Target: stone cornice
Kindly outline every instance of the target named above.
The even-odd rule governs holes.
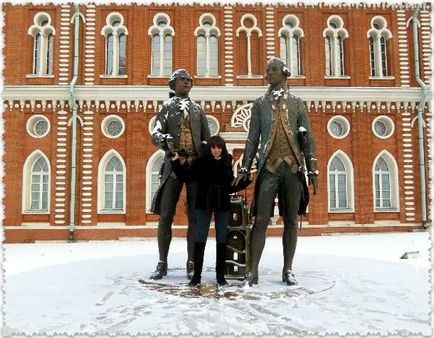
[[[298,86],[291,88],[291,93],[306,102],[308,107],[312,106],[316,109],[329,105],[334,109],[341,104],[345,107],[350,106],[354,109],[359,104],[384,104],[389,107],[391,103],[406,102],[413,106],[419,102],[421,97],[421,90],[417,87],[304,87]],[[168,98],[168,88],[164,86],[76,86],[76,98],[81,109],[96,109],[90,107],[96,107],[103,110],[124,108],[137,110],[152,106],[156,111],[160,104]],[[3,101],[7,110],[15,106],[21,109],[38,107],[55,109],[59,106],[63,108],[68,105],[69,95],[68,86],[15,86],[5,85],[3,92]],[[213,111],[216,105],[224,108],[228,102],[233,108],[234,105],[245,104],[254,100],[265,92],[266,86],[194,86],[191,92],[192,99],[203,105],[208,102]],[[428,94],[427,102],[431,101],[431,93]]]

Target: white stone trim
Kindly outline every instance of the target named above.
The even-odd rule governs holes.
[[[224,28],[225,32],[224,41],[225,46],[230,45],[232,46],[234,42],[233,35],[233,6],[224,6]],[[233,68],[234,61],[233,58],[233,54],[232,50],[225,48],[224,51],[224,63],[225,83],[228,84],[233,82],[233,77],[232,70],[227,68]]]
[[[339,149],[333,153],[328,160],[327,167],[327,195],[328,213],[354,213],[354,170],[352,162],[348,155],[340,149]],[[346,186],[347,200],[348,208],[340,210],[332,210],[330,206],[330,181],[329,179],[330,165],[335,156],[337,156],[341,159],[345,166],[347,175],[346,176],[347,182]]]
[[[384,115],[379,115],[381,116],[377,116],[372,122],[372,130],[375,136],[381,139],[387,139],[391,137],[394,133],[395,129],[395,125],[392,119],[388,116]],[[385,124],[390,128],[390,132],[385,136],[382,136],[377,133],[375,129],[375,123],[379,120]]]
[[[267,7],[266,8],[266,18],[265,22],[266,30],[266,44],[267,46],[266,51],[267,59],[268,59],[272,58],[275,54],[275,22],[274,24],[275,16],[275,7],[271,6]]]
[[[60,41],[61,45],[65,45],[64,47],[69,50],[67,54],[61,54],[59,72],[58,74],[59,78],[59,85],[64,85],[68,84],[69,70],[69,59],[70,52],[69,54],[70,26],[69,18],[70,16],[70,6],[69,5],[65,6],[61,6],[60,13],[61,17],[60,28]],[[65,55],[67,57],[61,57]]]
[[[350,124],[348,120],[345,116],[341,115],[336,115],[332,117],[331,117],[328,122],[327,125],[327,130],[330,136],[331,137],[337,139],[342,139],[346,137],[349,133],[351,128]],[[342,123],[343,126],[345,130],[344,131],[343,135],[339,136],[334,135],[331,130],[331,123],[333,123],[335,121]]]
[[[236,36],[239,37],[239,33],[242,32],[242,31],[246,33],[247,43],[247,73],[246,75],[250,77],[253,75],[252,72],[252,68],[251,41],[251,37],[252,33],[256,33],[258,34],[258,38],[262,36],[262,32],[261,30],[257,25],[257,19],[254,14],[248,13],[242,16],[240,20],[240,26],[237,28],[236,32]],[[253,27],[246,27],[244,23],[245,19],[250,19],[253,23]]]
[[[84,48],[85,54],[85,62],[86,66],[84,71],[85,85],[93,85],[95,80],[95,45],[91,43],[95,40],[96,36],[96,25],[95,20],[96,10],[94,4],[86,4],[86,17],[85,40],[85,44]]]
[[[391,153],[386,150],[383,150],[377,155],[373,161],[371,175],[372,173],[372,181],[373,203],[373,212],[400,212],[399,183],[399,176],[400,172],[395,158]],[[375,166],[380,157],[383,156],[390,169],[391,198],[392,208],[390,209],[377,209],[375,201]],[[406,189],[407,185],[403,188]]]
[[[379,90],[374,87],[326,87],[322,86],[314,87],[297,86],[291,88],[291,93],[305,101],[312,102],[319,107],[328,103],[335,106],[337,102],[353,103],[353,107],[367,105],[371,110],[371,104],[376,102],[395,103],[402,103],[406,105],[419,103],[421,96],[420,87],[383,87]],[[151,86],[92,86],[78,85],[75,90],[80,109],[84,103],[95,105],[95,109],[108,110],[110,102],[128,102],[138,110],[140,103],[152,106],[157,110],[159,104],[167,100],[167,88]],[[52,102],[54,106],[65,107],[69,101],[69,92],[66,86],[45,86],[44,92],[40,90],[40,86],[4,85],[3,98],[10,109],[17,108],[24,110],[29,103],[38,101],[43,103]],[[243,100],[253,101],[266,92],[266,86],[242,86],[238,87],[216,86],[194,86],[190,94],[191,98],[197,101],[206,100],[220,103],[227,102]],[[428,92],[427,101],[431,100],[432,94]]]
[[[47,67],[47,60],[49,51],[48,46],[50,33],[53,37],[53,44],[52,49],[53,53],[52,57],[51,72],[53,72],[54,66],[54,36],[56,32],[55,28],[51,25],[52,21],[51,17],[48,13],[44,12],[38,12],[33,19],[33,25],[29,27],[27,34],[32,36],[35,41],[37,34],[40,34],[40,54],[39,67],[35,70],[36,63],[35,56],[35,48],[33,45],[32,52],[32,56],[33,62],[31,75],[38,76],[54,75],[51,73],[47,73],[46,69]],[[47,20],[46,24],[42,26],[43,20]]]
[[[164,158],[164,151],[160,150],[158,150],[150,156],[147,162],[145,174],[146,182],[146,212],[149,213],[151,208],[152,203],[151,196],[151,170],[153,165],[155,161],[158,157],[163,156]]]

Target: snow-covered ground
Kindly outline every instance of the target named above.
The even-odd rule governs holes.
[[[431,244],[429,232],[383,234],[347,235],[320,237],[300,237],[294,267],[299,287],[289,287],[281,283],[282,251],[280,238],[268,238],[261,263],[259,285],[250,288],[241,286],[238,281],[232,281],[233,286],[214,290],[215,241],[209,240],[206,250],[203,279],[206,283],[200,290],[188,288],[185,275],[186,239],[174,239],[170,251],[168,276],[158,283],[139,284],[138,279],[143,277],[147,280],[157,261],[157,240],[65,243],[5,244],[4,320],[3,335],[18,334],[98,334],[103,335],[150,334],[277,335],[290,334],[343,335],[347,334],[374,335],[405,334],[431,336],[430,267],[429,255]],[[399,259],[405,251],[420,251],[408,259]]]

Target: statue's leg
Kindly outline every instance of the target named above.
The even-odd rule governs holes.
[[[188,220],[187,241],[187,245],[188,261],[192,261],[194,256],[194,249],[196,238],[196,232],[197,222],[195,210],[196,200],[198,191],[197,182],[193,180],[186,185],[187,190],[186,209]]]
[[[283,271],[292,270],[292,266],[297,244],[297,217],[301,194],[302,186],[298,174],[292,174],[288,168],[279,190],[279,198],[283,207],[283,216],[284,228],[282,241],[283,247],[283,256],[284,258]]]
[[[172,237],[172,227],[173,219],[176,209],[176,205],[179,199],[180,193],[182,189],[182,182],[177,178],[169,177],[165,183],[162,189],[160,218],[158,226],[158,236],[159,258],[161,262],[167,263],[167,259],[170,245]]]
[[[266,233],[267,228],[274,209],[274,201],[276,196],[279,183],[279,176],[264,169],[259,176],[256,184],[260,185],[255,188],[256,219],[251,233],[250,242],[250,271],[253,277],[258,277],[258,266],[265,245]]]

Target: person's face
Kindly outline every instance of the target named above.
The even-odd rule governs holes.
[[[272,88],[277,87],[285,82],[285,76],[284,76],[281,68],[280,65],[271,63],[267,68],[266,73],[266,79]]]
[[[182,74],[176,78],[175,87],[175,95],[177,96],[184,97],[188,96],[189,91],[190,91],[192,86],[192,82],[189,77],[188,77],[184,74]]]
[[[218,146],[214,146],[212,147],[211,148],[211,153],[213,156],[213,157],[217,158],[221,156],[222,152],[222,148],[216,147]]]

